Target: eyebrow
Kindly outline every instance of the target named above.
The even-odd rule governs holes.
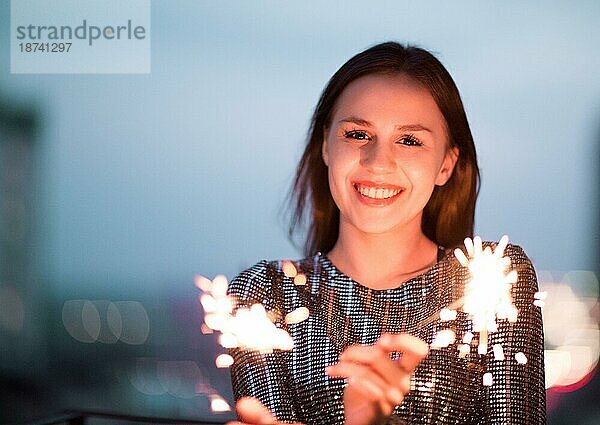
[[[430,129],[426,127],[421,124],[416,123],[414,124],[397,125],[395,128],[401,131],[425,131],[433,133]],[[338,123],[348,122],[367,127],[373,127],[372,123],[366,120],[360,118],[354,117],[349,117],[341,119]]]

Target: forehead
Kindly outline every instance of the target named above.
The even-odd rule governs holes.
[[[403,74],[397,75],[369,75],[358,78],[347,86],[337,100],[334,110],[332,125],[335,125],[338,120],[349,116],[358,117],[375,123],[412,124],[418,123],[432,128],[445,129],[445,120],[429,90],[412,78]]]

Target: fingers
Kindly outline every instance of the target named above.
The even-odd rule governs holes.
[[[329,376],[348,378],[348,385],[353,384],[361,388],[362,392],[367,393],[374,397],[382,397],[396,405],[401,403],[404,397],[410,390],[410,378],[415,369],[428,352],[428,345],[418,338],[407,334],[384,334],[374,346],[350,346],[340,355],[338,364],[329,367],[325,370]],[[392,361],[388,355],[392,352],[401,352],[399,361]]]
[[[327,374],[332,377],[340,377],[347,378],[348,385],[356,389],[369,399],[378,400],[382,400],[386,407],[393,406],[401,403],[404,397],[404,393],[408,391],[408,386],[404,392],[394,384],[388,382],[377,372],[369,365],[362,364],[351,361],[343,361],[331,366],[326,369]]]
[[[428,344],[418,338],[408,334],[383,334],[377,342],[376,345],[388,353],[395,351],[401,352],[401,356],[398,364],[404,369],[412,372],[427,355],[429,350]]]
[[[276,419],[272,413],[257,399],[253,397],[241,397],[236,404],[236,410],[238,415],[238,419],[242,422],[233,422],[238,424],[243,423],[261,425],[267,425],[276,423]]]
[[[410,384],[410,376],[412,370],[405,369],[399,362],[395,362],[390,359],[388,352],[375,345],[376,346],[351,346],[346,349],[339,358],[341,362],[350,362],[368,365],[383,379],[388,386],[403,394],[408,392]]]

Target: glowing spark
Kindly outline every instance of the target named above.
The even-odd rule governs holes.
[[[455,320],[457,316],[457,312],[458,311],[447,308],[445,308],[440,311],[440,320],[444,321],[448,321]]]
[[[274,349],[289,350],[293,349],[293,341],[291,337],[286,331],[275,326],[262,304],[254,304],[249,308],[241,307],[233,314],[233,301],[227,294],[228,280],[222,275],[218,275],[211,281],[200,276],[195,278],[196,286],[206,291],[199,298],[205,312],[204,323],[201,329],[204,334],[214,331],[220,331],[219,342],[224,348],[234,348],[239,347],[245,349],[254,350],[264,353],[271,353]]]
[[[203,276],[199,275],[197,276],[196,276],[194,280],[195,286],[199,289],[203,291],[209,291],[212,285],[212,284],[211,280]]]
[[[533,304],[538,307],[540,307],[540,308],[545,306],[545,301],[547,297],[547,292],[545,291],[539,291],[534,294],[534,299]]]
[[[461,344],[459,347],[459,358],[465,358],[470,352],[470,350],[471,348],[469,344]]]
[[[488,372],[483,375],[483,379],[482,379],[484,387],[485,386],[489,386],[493,385],[493,377],[491,373]]]
[[[503,361],[505,358],[502,345],[500,344],[495,344],[493,347],[494,356],[495,360]]]
[[[297,274],[294,278],[294,284],[297,285],[305,285],[307,281],[307,278],[305,274]]]
[[[231,407],[229,405],[224,399],[219,396],[212,396],[211,399],[211,410],[214,412],[222,412],[231,411]]]
[[[282,269],[284,273],[284,275],[290,278],[294,278],[297,274],[297,270],[293,263],[289,260],[285,260],[282,264]]]
[[[230,333],[224,333],[220,335],[219,340],[219,342],[223,348],[234,348],[239,346],[239,342],[235,335]]]
[[[226,354],[221,354],[216,358],[215,363],[218,369],[219,368],[226,368],[231,366],[234,362],[233,358],[230,355]]]
[[[286,324],[296,324],[301,322],[305,320],[309,317],[309,310],[305,307],[299,307],[286,315],[285,320]]]
[[[515,354],[515,360],[520,364],[526,364],[528,360],[526,356],[523,352],[519,352]]]
[[[430,346],[432,349],[441,348],[447,347],[455,342],[455,332],[449,329],[440,330],[436,335],[434,340]]]
[[[471,280],[466,284],[463,309],[473,321],[473,330],[482,334],[480,340],[482,344],[487,344],[487,332],[497,330],[497,324],[496,319],[506,319],[512,322],[516,322],[517,310],[512,301],[511,291],[512,284],[517,281],[517,274],[515,270],[507,271],[510,264],[510,259],[504,256],[504,251],[508,243],[508,236],[503,236],[493,252],[490,247],[482,248],[482,239],[476,236],[472,241],[465,240],[465,246],[468,252],[472,251],[466,266],[470,270]],[[455,254],[461,264],[466,256],[458,248]]]

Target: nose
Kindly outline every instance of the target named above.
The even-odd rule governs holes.
[[[361,155],[360,162],[363,167],[376,174],[388,173],[396,169],[396,162],[392,151],[392,147],[385,143],[375,142],[376,143],[366,144],[361,151]]]

